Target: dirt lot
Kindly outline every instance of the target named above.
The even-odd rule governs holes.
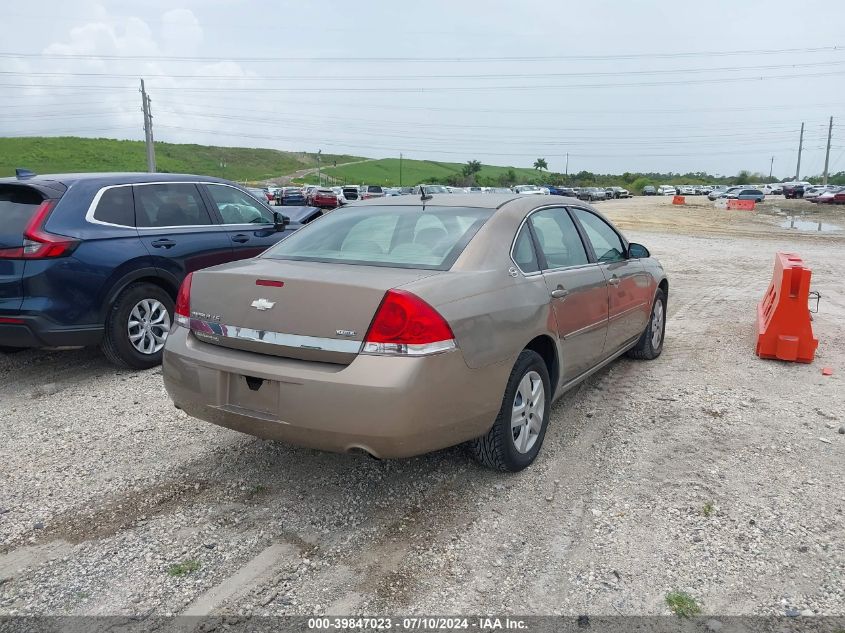
[[[805,202],[766,202],[758,213],[718,211],[702,197],[675,208],[668,199],[640,198],[597,205],[663,262],[671,279],[666,350],[656,362],[621,360],[558,400],[539,462],[521,474],[506,476],[478,468],[458,448],[406,461],[377,462],[368,458],[327,454],[265,442],[188,418],[170,405],[157,370],[117,373],[95,350],[22,353],[0,357],[0,614],[365,613],[667,614],[666,592],[687,590],[708,614],[845,614],[845,433],[845,285],[842,261],[845,233],[789,230],[778,226],[792,212],[816,213],[812,218],[845,227],[845,208],[820,210]],[[801,365],[759,360],[754,356],[755,308],[769,281],[775,251],[797,251],[813,269],[813,287],[823,295],[813,326],[821,342],[814,364]]]

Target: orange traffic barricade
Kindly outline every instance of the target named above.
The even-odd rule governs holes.
[[[684,205],[685,203],[685,197],[683,196],[682,196],[677,195],[673,196],[672,204],[675,205]]]
[[[736,200],[732,199],[727,201],[727,210],[742,210],[753,211],[755,208],[755,200]]]
[[[808,303],[811,271],[798,255],[780,252],[776,254],[772,281],[757,309],[757,336],[756,353],[759,357],[806,363],[812,362],[818,345],[818,340],[813,334]]]

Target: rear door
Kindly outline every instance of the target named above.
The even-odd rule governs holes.
[[[589,246],[605,277],[608,288],[609,312],[608,332],[605,347],[605,357],[613,354],[627,343],[641,335],[645,328],[651,307],[650,302],[653,290],[651,277],[638,259],[627,259],[627,247],[621,236],[603,219],[593,212],[579,208],[573,208],[572,213],[581,228]]]
[[[23,233],[44,199],[44,195],[33,187],[15,184],[0,184],[0,314],[18,313],[22,305],[22,279],[25,262],[20,257],[13,259],[23,246]]]
[[[228,235],[233,252],[233,259],[242,259],[256,256],[285,237],[290,231],[276,232],[273,221],[273,212],[267,207],[237,188],[223,184],[208,183],[202,186],[208,195],[208,201]]]
[[[133,186],[136,220],[139,236],[153,259],[155,266],[180,282],[187,273],[232,260],[235,256],[227,230],[211,217],[196,183],[157,183],[153,184],[137,184]]]
[[[538,249],[540,266],[548,290],[562,352],[562,378],[564,383],[587,371],[601,360],[608,326],[608,292],[605,278],[599,266],[589,260],[588,254],[576,227],[565,207],[542,209],[530,215],[528,223],[521,231],[514,246],[514,257],[521,267],[520,254],[526,247],[526,226],[530,226]]]

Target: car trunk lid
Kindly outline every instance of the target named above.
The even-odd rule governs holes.
[[[193,276],[190,301],[191,331],[203,342],[235,349],[290,358],[341,364],[349,364],[359,352],[370,324],[387,290],[398,287],[441,272],[428,270],[282,260],[258,258],[225,265],[210,271],[198,271]]]

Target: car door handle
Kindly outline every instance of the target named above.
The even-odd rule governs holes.
[[[163,248],[168,249],[176,245],[176,242],[169,239],[160,239],[152,242],[152,246],[156,248]]]
[[[551,292],[551,298],[564,298],[569,294],[569,290],[559,287]]]
[[[243,234],[238,234],[232,237],[232,241],[238,243],[244,243],[248,241],[249,241],[249,237],[247,235]]]
[[[614,286],[618,286],[619,285],[621,280],[615,275],[611,276],[607,283]]]

